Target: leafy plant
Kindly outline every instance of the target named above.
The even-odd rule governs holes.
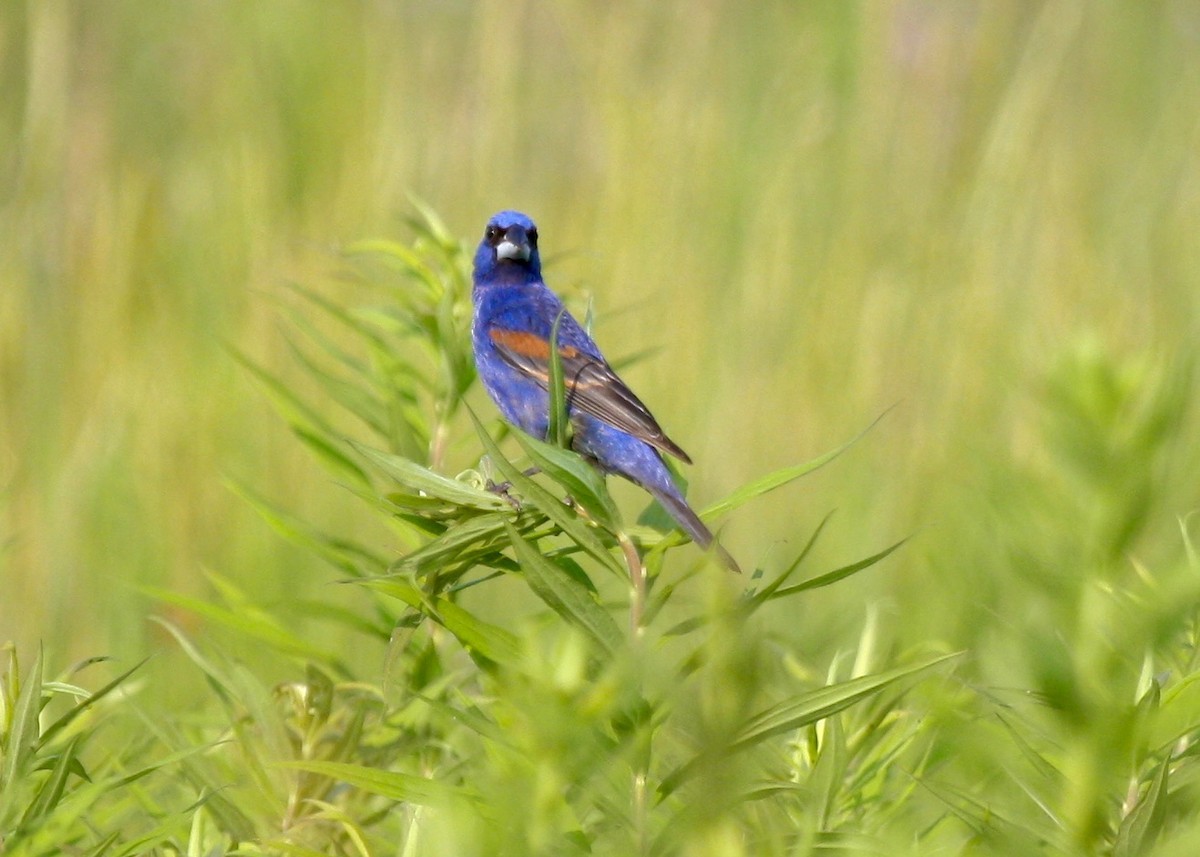
[[[279,816],[295,821],[295,813],[377,821],[323,840],[324,849],[399,835],[408,853],[683,853],[781,853],[851,828],[861,833],[884,803],[850,796],[848,785],[902,776],[887,763],[915,751],[916,722],[904,712],[905,688],[953,655],[920,651],[867,670],[876,653],[863,650],[854,668],[813,672],[783,640],[768,638],[759,614],[876,564],[900,545],[794,583],[825,525],[824,521],[799,555],[773,576],[760,569],[744,585],[682,545],[681,534],[626,524],[597,470],[565,447],[565,429],[546,442],[514,434],[515,454],[502,448],[507,429],[491,430],[465,404],[474,379],[467,334],[469,315],[467,257],[436,218],[424,210],[413,246],[369,241],[351,248],[365,288],[383,288],[383,304],[354,310],[303,289],[295,327],[306,339],[292,346],[310,381],[369,437],[346,433],[290,384],[249,363],[299,438],[404,546],[390,561],[348,540],[298,524],[258,497],[254,500],[278,529],[314,549],[370,598],[377,621],[391,626],[384,683],[326,683],[323,722],[379,751],[369,753],[346,738],[290,743],[238,740],[239,747],[261,746],[251,766]],[[261,737],[288,731],[251,690],[189,647],[224,699],[236,699]],[[828,463],[840,451],[763,477],[702,512],[706,518],[732,511]],[[313,658],[300,641],[236,608],[206,614],[304,660]],[[444,471],[453,456],[473,447],[483,453],[456,477]],[[400,804],[394,812],[368,810],[379,799]],[[290,833],[261,841],[300,846]],[[530,608],[513,612],[514,585]],[[870,709],[866,723],[851,712]]]
[[[993,489],[988,567],[1003,584],[990,607],[1001,620],[990,632],[1003,635],[979,650],[1005,652],[1004,660],[981,656],[974,659],[967,686],[948,703],[941,728],[948,759],[925,785],[990,853],[1107,854],[1174,854],[1200,830],[1195,743],[1200,733],[1200,709],[1196,704],[1200,571],[1186,518],[1180,522],[1180,550],[1148,562],[1138,554],[1161,483],[1171,475],[1172,440],[1183,432],[1188,365],[1171,365],[1145,357],[1115,358],[1092,336],[1068,345],[1048,370],[1036,408],[1036,455],[999,479]]]
[[[69,849],[92,854],[127,854],[171,840],[185,827],[185,816],[157,809],[153,802],[130,799],[141,782],[178,761],[168,756],[155,756],[155,747],[139,741],[115,754],[111,746],[89,755],[88,746],[104,741],[104,725],[114,707],[122,708],[121,693],[130,691],[130,680],[141,664],[118,675],[93,692],[75,683],[73,677],[105,659],[88,660],[57,679],[47,679],[41,652],[25,672],[13,645],[0,646],[4,661],[0,676],[0,852],[6,855],[58,855]]]

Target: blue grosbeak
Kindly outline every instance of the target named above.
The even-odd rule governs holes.
[[[515,211],[503,211],[490,218],[474,259],[473,301],[475,306],[472,334],[474,355],[482,383],[507,421],[539,439],[546,439],[549,425],[550,350],[553,327],[558,324],[556,341],[561,364],[574,450],[594,463],[602,472],[617,474],[648,490],[702,549],[714,549],[722,563],[734,571],[741,571],[734,559],[715,542],[711,532],[686,502],[661,456],[665,452],[689,464],[690,457],[666,435],[650,412],[611,368],[592,339],[542,280],[537,229],[530,217]]]

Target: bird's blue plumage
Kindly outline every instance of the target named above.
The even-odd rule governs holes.
[[[690,463],[685,452],[667,437],[647,408],[613,371],[590,336],[568,312],[542,279],[536,224],[527,216],[517,211],[502,211],[490,219],[474,259],[472,341],[479,377],[506,420],[531,435],[545,440],[549,425],[549,382],[550,344],[554,325],[558,322],[557,345],[562,365],[574,450],[594,461],[602,471],[625,477],[649,491],[703,549],[714,545],[714,536],[685,501],[662,458],[663,451]],[[729,568],[739,570],[732,557],[718,545],[714,549]]]

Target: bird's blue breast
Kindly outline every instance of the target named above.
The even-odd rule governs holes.
[[[477,287],[474,294],[475,309],[472,333],[474,351],[479,375],[487,391],[507,421],[539,439],[546,439],[549,427],[549,395],[534,378],[512,365],[501,356],[490,334],[494,330],[519,331],[550,340],[555,320],[563,310],[561,300],[539,283],[529,287],[505,285]],[[676,495],[678,491],[662,458],[652,447],[632,435],[586,413],[572,410],[573,446],[577,452],[593,459],[605,471],[619,474],[649,489]],[[564,313],[559,323],[558,342],[602,360],[598,347],[573,317]]]
[[[549,336],[549,331],[534,305],[519,287],[476,290],[476,303],[472,334],[474,351],[479,375],[487,391],[508,421],[536,437],[545,438],[548,428],[549,396],[536,381],[510,364],[500,355],[489,333],[493,329],[521,330],[538,335]]]

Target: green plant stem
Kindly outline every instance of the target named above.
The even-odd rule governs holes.
[[[634,640],[640,640],[644,634],[643,621],[647,594],[646,571],[636,548],[631,539],[623,532],[618,532],[617,537],[630,572],[631,590],[630,615],[630,629]]]
[[[647,583],[646,570],[635,545],[624,531],[617,531],[617,538],[629,569],[631,585],[630,616],[630,629],[633,647],[639,648],[645,635],[645,608],[647,596]],[[639,756],[633,772],[632,793],[632,816],[638,854],[646,854],[648,846],[646,826],[648,753]]]
[[[642,769],[634,772],[633,783],[633,820],[638,854],[646,854],[648,844],[646,832],[646,814],[647,794],[646,783],[647,775],[646,770]]]
[[[444,419],[439,418],[434,428],[430,443],[430,459],[429,464],[431,468],[436,471],[440,470],[443,462],[446,444],[448,440],[448,427]]]

